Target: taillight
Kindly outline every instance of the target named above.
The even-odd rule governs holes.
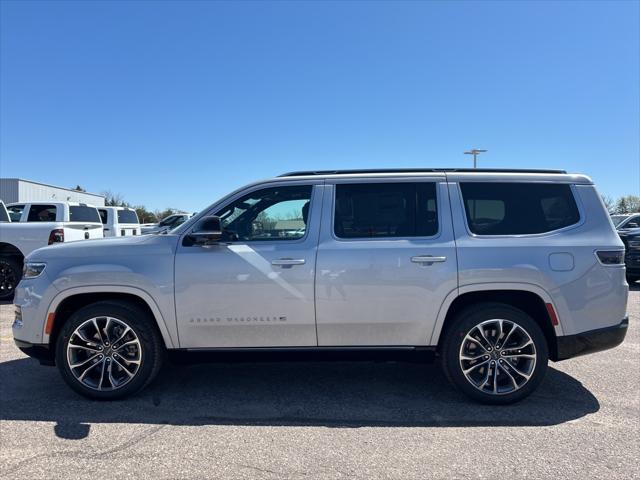
[[[624,264],[624,250],[615,250],[611,251],[607,250],[596,250],[596,255],[601,264],[608,266],[616,265],[620,265]]]
[[[48,241],[48,245],[50,245],[54,243],[57,243],[64,242],[64,230],[62,229],[55,229],[50,232],[50,233]]]

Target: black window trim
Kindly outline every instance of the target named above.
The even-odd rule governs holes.
[[[390,177],[350,179],[330,180],[325,185],[331,187],[330,222],[330,233],[333,240],[341,242],[357,242],[368,241],[380,242],[407,241],[434,240],[439,238],[442,234],[443,215],[442,202],[442,197],[440,193],[440,183],[446,183],[446,178],[437,176],[439,177],[406,177],[396,178]],[[335,232],[336,197],[337,193],[336,185],[367,184],[373,184],[375,183],[391,184],[396,183],[432,183],[435,185],[436,201],[436,209],[438,221],[438,229],[434,235],[428,236],[397,236],[375,237],[367,237],[347,238],[339,237]]]
[[[577,191],[575,183],[567,182],[562,182],[525,180],[519,181],[499,179],[480,179],[471,181],[467,180],[457,181],[456,186],[462,211],[463,221],[467,233],[470,237],[482,239],[509,238],[533,238],[546,236],[578,228],[585,223],[584,209]],[[493,234],[485,235],[472,232],[469,225],[467,211],[461,187],[461,183],[509,183],[567,185],[570,187],[577,209],[579,216],[578,222],[556,229],[538,233],[524,234]]]

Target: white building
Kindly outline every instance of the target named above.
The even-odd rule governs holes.
[[[0,198],[5,204],[17,202],[44,201],[67,201],[91,204],[95,206],[104,206],[106,199],[101,195],[69,189],[17,178],[0,178]]]

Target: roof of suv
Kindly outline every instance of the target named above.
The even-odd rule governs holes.
[[[397,169],[356,169],[334,170],[302,171],[295,171],[279,175],[279,177],[302,176],[319,175],[323,176],[330,175],[340,175],[357,174],[396,173],[400,174],[407,173],[434,173],[438,172],[463,173],[527,173],[550,174],[566,174],[566,170],[552,169],[488,169],[452,168],[401,168]]]
[[[291,172],[280,175],[275,178],[280,179],[296,180],[304,177],[323,178],[350,177],[371,177],[404,176],[411,177],[425,175],[445,176],[451,180],[478,181],[493,181],[497,180],[508,181],[519,181],[526,180],[570,183],[592,184],[591,179],[584,175],[568,173],[564,170],[554,169],[491,169],[485,168],[481,169],[459,168],[398,168],[396,169],[356,169],[334,170],[300,171]]]

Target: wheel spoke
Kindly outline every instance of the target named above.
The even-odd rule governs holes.
[[[502,364],[498,364],[499,368],[506,374],[507,374],[510,379],[512,382],[514,389],[519,389],[519,387],[516,380],[515,379],[511,374]]]
[[[96,317],[91,320],[97,333],[101,344],[105,345],[103,344],[105,343],[99,328]]]
[[[104,363],[104,359],[103,359],[96,363],[95,363],[87,368],[78,378],[79,381],[83,382],[84,379],[88,373],[90,371],[97,366]]]
[[[506,362],[507,365],[519,375],[523,377],[527,380],[529,380],[531,376],[531,374],[528,374],[520,370],[511,363],[510,362]]]
[[[121,368],[129,377],[130,378],[134,376],[134,374],[132,373],[123,365],[116,359],[114,359],[114,362],[118,364]]]
[[[127,333],[132,330],[127,326],[124,330],[122,334],[114,341],[111,343],[114,345],[118,344],[127,334]]]
[[[102,386],[104,381],[106,366],[107,361],[103,361],[100,375],[100,381],[97,388],[99,389],[97,390],[102,390]]]
[[[470,341],[479,346],[486,352],[488,352],[487,348],[478,340],[470,335],[471,334],[467,334],[464,339]]]
[[[140,344],[138,340],[136,339],[124,343],[118,346],[119,347],[113,350],[117,351],[121,350],[124,347],[130,345],[135,345],[140,346]]]
[[[78,349],[85,350],[91,352],[99,353],[101,351],[100,350],[93,348],[81,345],[73,344],[69,343],[69,348],[74,349]]]
[[[78,368],[83,366],[91,362],[99,356],[97,353],[89,358],[79,363],[73,364],[69,364],[70,368]]]
[[[493,347],[493,344],[487,339],[481,326],[477,326],[476,329],[477,330],[480,332],[482,338],[486,343],[489,347]],[[485,350],[487,350],[486,347]]]
[[[98,344],[86,338],[82,332],[81,333],[80,329],[77,329],[74,333],[74,335],[79,337],[82,341],[92,346],[98,346]]]
[[[479,363],[473,365],[469,367],[465,370],[463,370],[463,373],[466,375],[474,370],[479,367],[487,364],[490,360],[491,359],[487,359]]]

